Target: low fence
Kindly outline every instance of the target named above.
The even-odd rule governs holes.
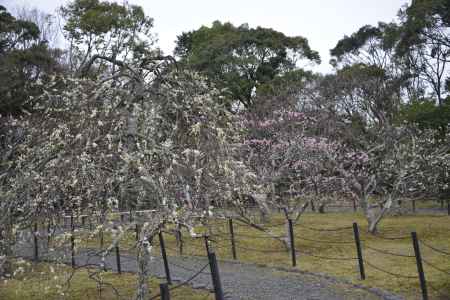
[[[276,224],[264,225],[265,229],[277,229],[288,233],[281,235],[251,235],[240,233],[236,228],[252,228],[251,224],[245,223],[238,219],[229,218],[224,227],[216,226],[212,234],[201,236],[204,241],[203,250],[196,244],[187,242],[193,241],[188,239],[183,240],[181,233],[178,237],[179,242],[176,249],[167,246],[164,239],[164,232],[160,231],[158,237],[164,270],[167,283],[162,285],[160,295],[155,296],[151,299],[169,299],[171,291],[189,283],[203,272],[209,264],[211,271],[211,278],[213,283],[216,299],[223,299],[224,295],[221,285],[215,250],[226,249],[231,253],[232,259],[238,261],[240,254],[245,252],[258,253],[262,255],[277,254],[286,256],[286,261],[290,261],[290,266],[297,267],[303,256],[308,256],[320,260],[346,262],[356,266],[357,276],[364,281],[370,274],[370,269],[378,271],[394,278],[401,278],[407,280],[418,280],[423,299],[429,299],[429,288],[444,298],[450,295],[449,291],[440,290],[427,281],[427,270],[432,270],[450,278],[450,271],[444,267],[431,262],[422,252],[423,247],[438,255],[446,258],[450,257],[450,252],[419,238],[416,232],[412,232],[408,235],[396,236],[387,236],[373,235],[372,238],[395,242],[396,241],[409,242],[413,249],[413,253],[404,253],[390,249],[384,249],[371,245],[370,241],[361,237],[358,224],[354,223],[349,226],[329,228],[312,227],[302,223],[296,224],[290,220]],[[190,270],[193,274],[188,280],[172,287],[172,280],[170,270],[170,258],[167,254],[167,250],[183,255],[185,247],[197,248],[197,254],[203,252],[208,257],[209,263],[199,270]],[[388,257],[410,260],[417,270],[416,274],[403,274],[380,266],[371,259],[369,252]],[[334,247],[352,247],[354,255],[341,255],[329,256],[316,253],[298,245],[303,241],[313,244],[330,245]],[[264,249],[242,245],[244,241],[258,239],[284,239],[288,240],[287,249]],[[319,238],[311,238],[304,234],[298,234],[305,230],[319,234],[331,235],[338,232],[346,232],[352,239],[342,240],[335,240]],[[71,266],[76,267],[75,254],[75,229],[74,219],[71,217],[70,229],[72,234],[70,236]],[[37,224],[33,227],[34,259],[39,260],[38,245],[39,241]],[[118,243],[114,249],[116,260],[116,271],[121,274],[121,250]],[[138,240],[140,228],[137,222],[134,229],[135,239]],[[81,226],[89,229],[92,225],[82,221]],[[133,222],[132,218],[125,219],[120,217],[121,222]],[[103,248],[103,235],[100,239],[100,248]]]

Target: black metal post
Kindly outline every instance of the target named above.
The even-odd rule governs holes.
[[[412,210],[414,214],[416,211],[416,200],[412,200]]]
[[[353,223],[353,228],[354,236],[356,247],[358,259],[360,275],[361,280],[365,280],[365,273],[363,257],[362,251],[360,238],[358,225],[355,221],[355,223]]]
[[[214,286],[215,299],[218,300],[224,300],[224,296],[222,288],[220,279],[220,275],[217,261],[216,256],[214,252],[212,252],[208,254],[208,256],[212,278],[213,288]]]
[[[75,229],[73,217],[73,211],[71,214],[71,234],[70,238],[71,244],[71,265],[73,269],[75,266],[75,244],[74,229]]]
[[[236,250],[234,234],[233,221],[230,217],[229,222],[229,230],[230,234],[232,255],[234,260],[236,260],[237,259]]]
[[[89,224],[89,230],[92,231],[93,230],[92,217],[90,214],[88,218]]]
[[[177,231],[179,246],[178,244],[179,248],[179,255],[182,256],[183,254],[183,239],[181,229]]]
[[[204,236],[205,246],[207,254],[208,256],[211,252],[209,242],[209,237],[206,235]]]
[[[294,236],[293,223],[291,219],[288,219],[289,230],[290,244],[291,251],[292,265],[294,267],[297,265],[296,260],[296,254]]]
[[[75,242],[74,233],[72,230],[71,239],[71,265],[73,269],[75,266]]]
[[[162,257],[163,258],[164,266],[166,277],[167,284],[172,284],[172,280],[171,279],[169,266],[164,241],[163,234],[160,230],[159,235],[159,239]]]
[[[133,222],[132,210],[130,208],[129,213],[129,221],[130,223]]]
[[[168,284],[164,283],[162,284],[160,284],[160,299],[163,300],[170,300],[170,296]]]
[[[450,200],[447,200],[447,212],[450,217]]]
[[[33,232],[34,250],[34,257],[33,255],[34,261],[38,261],[39,257],[38,242],[38,236],[37,238],[38,230],[38,226],[37,222],[35,222],[33,228]]]
[[[136,224],[135,227],[135,237],[136,241],[140,241],[139,240],[140,229],[138,224]]]
[[[103,249],[104,245],[104,235],[103,228],[101,228],[99,233],[100,237],[99,235],[100,241],[100,249]]]
[[[88,216],[82,215],[84,216],[81,216],[82,227],[84,230],[84,228],[86,224],[86,217]]]
[[[47,226],[47,247],[50,248],[51,233],[52,219],[49,219]]]
[[[420,248],[416,232],[411,232],[411,233],[413,244],[416,260],[417,267],[419,278],[422,294],[422,299],[424,300],[428,300],[428,296],[426,282],[425,276],[423,268],[421,255],[420,250]]]
[[[121,268],[120,251],[118,243],[117,246],[115,248],[116,256],[117,270],[120,275],[121,273]]]

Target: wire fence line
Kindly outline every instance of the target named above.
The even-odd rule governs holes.
[[[251,251],[263,253],[288,253],[288,250],[265,250],[254,248],[238,245],[236,245],[236,248],[239,249],[247,251]]]
[[[334,244],[349,245],[353,245],[354,243],[354,241],[336,241],[322,240],[318,240],[314,239],[306,238],[303,236],[295,235],[295,238],[301,240],[303,240],[316,243]]]
[[[426,247],[438,253],[448,256],[450,256],[450,253],[432,246],[426,242],[422,240],[419,242]]]
[[[303,243],[298,243],[304,241],[314,244],[321,244],[343,246],[350,246],[355,244],[356,240],[356,236],[352,237],[345,235],[346,237],[341,240],[336,240],[335,232],[340,232],[348,230],[354,233],[354,226],[349,226],[330,228],[324,228],[309,226],[302,223],[295,224],[296,227],[300,229],[300,233],[290,234],[288,229],[285,235],[279,235],[275,229],[275,235],[268,233],[263,234],[265,229],[275,228],[283,230],[293,226],[291,221],[284,223],[254,226],[238,219],[231,219],[240,222],[233,225],[239,229],[235,233],[232,228],[226,231],[226,223],[211,229],[216,232],[209,235],[207,234],[197,239],[183,239],[181,246],[187,250],[194,247],[194,252],[188,251],[186,252],[196,253],[198,249],[207,252],[206,245],[203,246],[196,242],[201,242],[203,238],[209,240],[211,249],[226,250],[233,251],[233,259],[236,259],[236,250],[267,254],[276,253],[287,255],[292,254],[299,257],[306,256],[323,260],[348,261],[350,262],[359,261],[360,266],[365,264],[375,270],[395,277],[407,279],[418,279],[419,275],[400,274],[385,267],[375,264],[371,261],[366,259],[362,262],[362,254],[357,251],[358,257],[345,256],[325,255],[320,252],[321,248],[317,251],[311,247],[308,250]],[[405,241],[412,238],[406,235],[392,236],[371,235],[366,237],[364,240],[360,239],[361,243],[361,248],[377,254],[395,257],[406,258],[417,258],[417,253],[413,254],[375,247],[371,245],[374,239],[389,241]],[[286,245],[286,249],[274,249],[266,248],[262,245],[252,246],[247,246],[246,243],[254,239],[270,241],[274,239],[283,239]],[[430,270],[434,270],[446,276],[450,276],[450,271],[441,266],[434,263],[432,258],[425,257],[420,259]],[[419,244],[429,249],[438,254],[450,257],[450,253],[431,244],[426,240],[420,240]],[[189,272],[196,273],[194,269],[175,263],[171,262],[169,264]],[[39,232],[34,232],[37,241],[42,241],[48,236]],[[164,246],[175,253],[181,253],[181,249],[174,246]],[[260,233],[253,235],[245,231],[241,233],[241,228],[251,229]],[[128,260],[133,259],[123,255],[123,259]],[[301,229],[314,231],[310,233],[303,231]],[[300,249],[295,250],[295,245],[300,246]],[[132,247],[124,251],[132,250],[136,247]],[[308,236],[315,234],[315,239]],[[330,249],[338,249],[335,247],[330,247]],[[78,234],[78,229],[73,234]],[[334,238],[334,240],[328,239],[328,237]],[[233,226],[231,221],[228,225]],[[287,226],[285,229],[280,226]],[[98,252],[93,254],[98,256]],[[203,274],[212,274],[208,273],[203,272]],[[295,239],[297,243],[292,242]]]
[[[414,258],[415,258],[415,255],[404,254],[400,253],[392,252],[388,250],[380,249],[366,245],[365,244],[365,248],[373,251],[379,253],[383,254],[388,255],[399,257]]]
[[[335,228],[319,228],[307,226],[301,223],[296,224],[296,226],[297,226],[308,229],[312,231],[323,232],[334,232],[346,230],[352,229],[352,226],[339,227]]]
[[[209,262],[206,264],[192,275],[186,280],[170,288],[169,291],[172,291],[177,289],[183,286],[187,285],[191,282],[197,277],[210,265]],[[157,299],[161,297],[161,296],[162,295],[158,294],[149,299]]]
[[[374,235],[370,236],[376,239],[387,240],[393,241],[409,239],[412,237],[408,235],[403,236],[389,237],[381,236],[376,234],[372,234]]]
[[[297,252],[300,256],[303,255],[309,256],[320,259],[327,260],[346,261],[351,261],[356,260],[359,258],[357,257],[334,257],[318,255],[314,254],[310,252],[302,251],[297,251]]]
[[[435,265],[424,259],[421,260],[427,265],[433,269],[434,269],[440,272],[450,276],[450,271],[447,271],[438,267]]]
[[[389,271],[375,265],[369,261],[367,260],[365,260],[365,262],[366,264],[374,269],[392,276],[401,278],[410,279],[417,279],[417,275],[415,276],[399,274],[400,273],[395,273],[391,271]]]

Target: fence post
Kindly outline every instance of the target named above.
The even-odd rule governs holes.
[[[164,284],[160,284],[160,299],[163,300],[170,300],[170,296],[168,284],[166,283],[162,283]]]
[[[412,200],[412,210],[414,214],[416,211],[416,200]]]
[[[130,207],[129,214],[129,222],[132,223],[133,221],[132,211]]]
[[[72,212],[71,217],[71,234],[70,238],[71,244],[71,264],[72,268],[75,268],[75,244],[74,231],[73,214]]]
[[[139,232],[140,234],[139,230],[140,232],[139,224],[136,223],[135,228],[135,237],[136,241],[139,241]]]
[[[74,233],[72,230],[71,239],[71,265],[73,269],[75,266],[75,244]]]
[[[38,243],[38,239],[37,235],[38,231],[38,226],[37,222],[35,222],[33,228],[33,235],[34,249],[34,253],[33,257],[34,261],[38,261],[39,256]]]
[[[179,255],[182,256],[183,254],[183,242],[181,228],[177,232],[179,244]]]
[[[167,257],[164,240],[162,231],[159,231],[159,239],[162,257],[163,258],[164,266],[166,277],[167,284],[172,284],[170,273],[169,265],[168,262]]]
[[[293,223],[291,219],[288,219],[289,230],[290,242],[291,254],[292,262],[292,266],[295,267],[296,267],[297,263],[296,262],[296,254],[294,236]]]
[[[116,261],[118,273],[121,274],[121,266],[120,253],[119,244],[117,244],[115,248],[116,256]]]
[[[211,252],[209,242],[209,237],[206,235],[204,236],[205,246],[207,254],[208,256]]]
[[[100,241],[100,249],[103,249],[104,245],[104,236],[103,227],[101,227],[99,233],[100,237],[99,235]]]
[[[92,217],[90,214],[88,218],[89,224],[89,230],[92,231],[93,230]]]
[[[224,300],[224,296],[221,284],[219,270],[217,261],[216,256],[214,252],[212,252],[208,254],[208,256],[212,278],[213,288],[214,286],[215,299],[218,300]]]
[[[52,219],[50,218],[47,225],[47,247],[50,248],[51,232],[52,223]]]
[[[447,200],[447,212],[450,217],[450,200]]]
[[[422,299],[424,300],[428,300],[428,298],[426,282],[425,276],[423,268],[422,261],[419,244],[416,232],[411,232],[411,233],[413,244],[416,260],[417,267],[419,278],[422,294]]]
[[[123,223],[124,223],[124,217],[123,213],[120,212],[119,215],[120,213],[120,222]]]
[[[355,221],[353,224],[353,228],[354,236],[356,247],[358,259],[360,275],[361,280],[365,280],[365,273],[363,257],[360,239],[358,224]]]
[[[235,261],[237,259],[235,243],[234,230],[233,225],[233,221],[230,217],[229,222],[229,228],[231,243],[232,256]]]

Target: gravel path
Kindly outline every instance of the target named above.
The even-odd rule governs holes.
[[[377,289],[369,289],[356,286],[337,279],[321,275],[279,269],[226,261],[220,261],[219,266],[221,281],[227,299],[267,300],[272,299],[328,299],[332,300],[345,299],[381,299],[398,300],[402,298]],[[199,257],[169,257],[169,261],[171,276],[175,284],[185,281],[207,264],[207,259]],[[101,266],[101,258],[95,254],[94,250],[82,250],[75,257],[76,265],[81,266],[88,264]],[[209,265],[202,272],[189,283],[193,288],[211,290],[212,288]],[[136,258],[130,255],[121,254],[122,271],[135,273],[137,269]],[[151,275],[160,278],[166,278],[161,257],[155,257],[151,262]],[[27,258],[32,258],[32,244],[28,241],[20,243],[16,250],[18,255]],[[49,254],[46,249],[39,249],[41,260],[54,261],[57,256],[61,257],[62,252]],[[108,269],[116,271],[116,258],[113,254],[105,258],[105,263]],[[62,261],[70,264],[70,254]]]

